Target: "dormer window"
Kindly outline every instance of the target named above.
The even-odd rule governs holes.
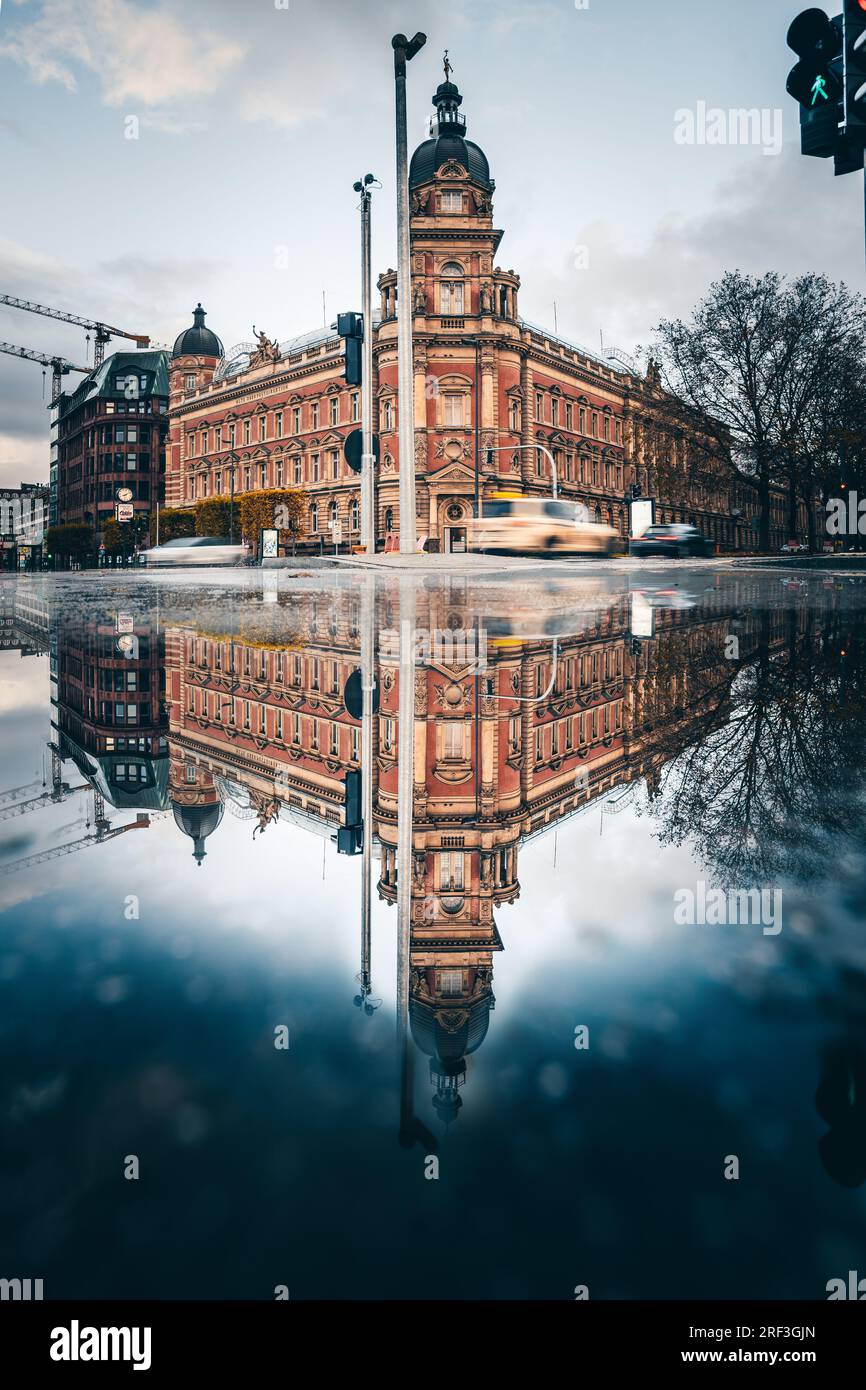
[[[443,191],[440,196],[440,209],[442,213],[458,214],[463,212],[464,208],[463,193],[459,191]]]

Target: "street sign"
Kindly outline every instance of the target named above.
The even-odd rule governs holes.
[[[363,431],[359,428],[350,433],[344,440],[344,457],[349,467],[353,472],[360,473],[362,468],[363,436]],[[378,434],[373,435],[373,454],[377,465],[380,458],[380,444]]]
[[[129,522],[133,519],[134,513],[134,506],[130,503],[119,503],[116,504],[116,518],[119,523]]]
[[[133,632],[134,628],[134,618],[132,614],[124,611],[120,611],[116,613],[116,632],[125,634]]]
[[[279,533],[277,529],[269,528],[262,529],[262,558],[276,558],[278,555],[278,549]]]

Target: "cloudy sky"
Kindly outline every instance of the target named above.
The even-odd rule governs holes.
[[[861,176],[834,180],[830,163],[800,158],[797,110],[783,90],[791,56],[784,37],[798,0],[762,0],[758,25],[754,0],[699,6],[688,0],[438,0],[42,0],[6,0],[0,11],[0,162],[5,208],[0,230],[0,292],[60,306],[171,342],[200,298],[226,346],[251,337],[252,324],[280,339],[318,326],[327,319],[358,301],[358,222],[352,181],[371,170],[384,184],[375,204],[374,269],[395,265],[392,33],[424,29],[429,44],[410,65],[410,143],[420,142],[448,46],[471,137],[485,148],[496,182],[495,223],[506,231],[498,261],[522,274],[521,313],[558,330],[597,350],[601,342],[631,351],[662,315],[686,313],[715,276],[727,269],[825,272],[860,289],[865,278]],[[0,355],[0,483],[47,478],[47,426],[41,369]],[[699,106],[764,111],[765,139],[743,143],[679,143],[685,110],[699,122]],[[0,309],[0,339],[86,362],[84,332],[44,318]]]

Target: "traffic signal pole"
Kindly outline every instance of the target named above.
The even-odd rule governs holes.
[[[372,882],[373,796],[373,699],[375,684],[375,612],[374,575],[365,572],[361,577],[362,582],[361,605],[361,659],[362,705],[361,747],[362,831],[362,893],[361,994],[364,999],[371,992],[371,904]]]
[[[354,186],[361,191],[362,263],[361,267],[363,332],[361,401],[362,413],[361,508],[361,539],[367,555],[374,556],[376,529],[373,436],[373,330],[372,307],[371,232],[371,185],[379,186],[369,173],[365,178]]]

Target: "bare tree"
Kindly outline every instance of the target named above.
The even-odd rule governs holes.
[[[757,278],[735,271],[713,284],[689,320],[661,321],[649,352],[657,365],[664,394],[659,416],[673,429],[681,429],[684,416],[702,423],[693,447],[704,464],[723,470],[755,493],[758,505],[760,547],[769,549],[771,487],[775,484],[787,485],[794,514],[809,446],[809,422],[839,353],[847,354],[856,343],[862,358],[866,344],[866,316],[863,299],[820,275],[805,275],[788,282],[773,272]]]

